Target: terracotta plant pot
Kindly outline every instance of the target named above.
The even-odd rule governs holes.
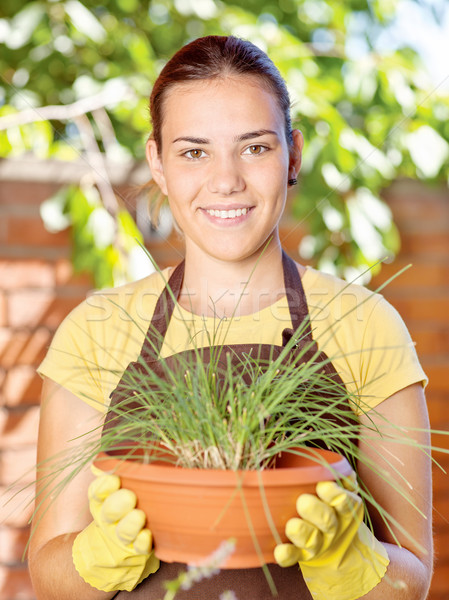
[[[186,469],[159,462],[147,464],[113,458],[105,454],[99,455],[95,463],[100,469],[118,474],[124,487],[132,490],[137,494],[139,508],[143,509],[147,516],[147,525],[153,533],[156,554],[162,561],[196,564],[202,561],[215,551],[223,541],[233,538],[236,542],[236,549],[221,568],[251,568],[274,562],[273,551],[277,542],[272,527],[278,532],[278,536],[285,542],[284,527],[288,519],[297,515],[295,505],[297,497],[302,493],[314,493],[316,482],[350,475],[351,468],[347,460],[330,451],[301,449],[302,456],[291,453],[284,453],[276,460],[276,468],[259,471],[234,471],[202,469]],[[251,532],[252,528],[257,542]]]

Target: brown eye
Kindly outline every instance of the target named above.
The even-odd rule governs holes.
[[[248,147],[244,150],[243,154],[256,156],[261,154],[267,151],[268,149],[265,145],[256,144]]]
[[[193,149],[186,152],[187,157],[193,159],[198,159],[202,157],[203,151],[200,149]]]

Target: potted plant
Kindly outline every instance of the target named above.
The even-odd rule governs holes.
[[[314,482],[331,478],[340,479],[349,475],[356,462],[362,461],[382,476],[382,470],[360,452],[357,444],[358,436],[380,435],[374,424],[359,432],[359,422],[348,408],[353,404],[363,411],[363,399],[354,397],[327,372],[328,359],[322,359],[312,344],[303,346],[304,361],[284,360],[303,333],[298,330],[279,355],[268,362],[246,353],[235,361],[224,344],[210,343],[215,348],[206,364],[202,359],[202,348],[195,348],[196,361],[184,360],[181,354],[176,370],[161,360],[164,377],[141,362],[122,379],[122,398],[112,408],[103,434],[92,443],[81,439],[78,451],[70,457],[64,456],[52,472],[70,471],[60,485],[93,460],[100,469],[120,475],[123,487],[136,490],[139,507],[145,511],[154,537],[156,555],[163,560],[194,563],[207,556],[225,539],[235,538],[235,551],[224,566],[229,568],[260,566],[273,561],[273,548],[284,539],[282,531],[287,520],[295,514],[295,499],[304,491],[314,492]],[[366,503],[373,503],[385,520],[390,516],[374,500],[367,489],[361,488],[360,493]],[[272,480],[287,480],[282,499],[278,501],[273,494]],[[200,522],[190,531],[184,528],[193,518],[193,509],[200,507]],[[300,481],[300,473],[307,474],[305,488]],[[186,488],[196,478],[197,482],[192,491]],[[48,494],[57,492],[48,481]],[[241,512],[237,517],[231,512],[235,507]],[[145,504],[145,493],[149,491],[150,501]],[[407,443],[402,433],[399,443]],[[405,481],[403,495],[407,497]],[[217,496],[224,489],[224,497]]]
[[[300,363],[283,361],[294,343],[292,339],[277,358],[267,363],[247,355],[232,361],[224,346],[219,346],[206,365],[199,356],[194,362],[182,361],[174,371],[165,366],[166,377],[162,378],[142,363],[121,382],[121,401],[113,406],[96,453],[96,467],[120,475],[123,486],[136,492],[139,507],[145,511],[155,540],[155,552],[161,560],[192,563],[207,557],[224,539],[235,538],[235,551],[224,566],[231,568],[257,567],[272,561],[275,544],[285,540],[282,532],[285,522],[294,514],[296,498],[303,492],[313,493],[317,482],[349,476],[357,454],[358,423],[347,406],[355,399],[323,370],[324,365],[317,359]],[[305,345],[303,352],[311,350]]]

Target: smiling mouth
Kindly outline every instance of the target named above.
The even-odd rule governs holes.
[[[209,215],[223,219],[229,219],[238,217],[246,215],[250,209],[246,208],[239,208],[237,209],[223,210],[209,209],[205,210]]]

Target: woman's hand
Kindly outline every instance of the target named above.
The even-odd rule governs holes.
[[[94,445],[98,442],[104,417],[102,413],[59,385],[46,378],[43,387],[39,432],[36,496],[37,500],[29,546],[28,563],[36,599],[41,600],[109,600],[116,595],[115,591],[102,591],[87,583],[79,574],[73,562],[73,548],[75,540],[79,535],[78,543],[91,539],[101,545],[100,538],[93,535],[92,508],[88,502],[89,486],[97,481],[89,466],[80,470],[75,477],[69,477],[72,453],[77,456],[80,439]],[[151,563],[148,559],[149,543],[147,548],[140,548],[138,543],[135,553],[144,555],[143,563],[151,570]],[[108,568],[108,578],[113,581],[113,568]],[[61,463],[67,458],[67,469],[61,469]],[[97,498],[97,507],[102,506],[104,498]],[[139,524],[136,538],[144,524]]]
[[[159,568],[159,561],[151,550],[152,544],[152,533],[145,527],[145,514],[136,507],[136,495],[128,489],[120,489],[120,478],[114,475],[101,475],[90,484],[88,492],[90,511],[94,520],[74,540],[72,554],[75,567],[82,578],[93,587],[106,592],[122,590],[131,591],[144,579]]]
[[[296,506],[300,518],[292,518],[287,522],[285,531],[288,538],[292,543],[281,544],[275,547],[275,561],[282,566],[287,567],[298,563],[310,592],[315,600],[354,600],[367,593],[377,585],[385,574],[389,561],[385,548],[374,536],[363,522],[364,509],[362,501],[356,492],[353,483],[348,478],[344,483],[349,490],[331,481],[321,482],[316,485],[316,496],[311,494],[303,494],[298,498]]]

